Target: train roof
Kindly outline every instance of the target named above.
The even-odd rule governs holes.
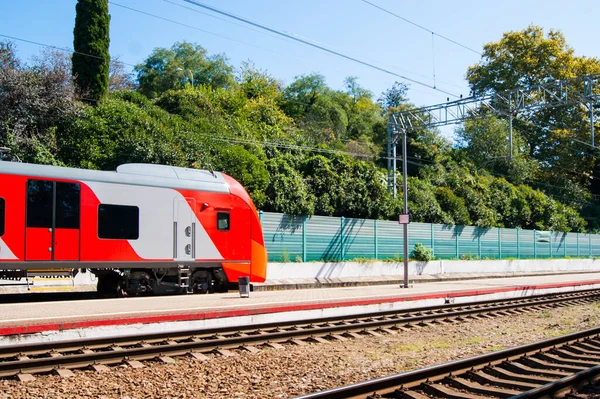
[[[14,162],[0,161],[0,173],[36,177],[84,181],[89,181],[159,187],[182,189],[223,193],[230,193],[230,187],[223,175],[219,172],[162,165],[146,164],[125,164],[118,166],[116,171],[102,171],[53,166]]]

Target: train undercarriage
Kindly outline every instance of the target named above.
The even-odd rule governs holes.
[[[36,277],[48,280],[57,279],[72,281],[78,273],[88,271],[95,275],[97,280],[97,292],[101,298],[114,297],[181,294],[200,294],[226,292],[229,288],[229,283],[222,267],[191,267],[187,265],[178,265],[177,267],[155,268],[138,268],[124,269],[102,268],[78,269],[65,268],[59,269],[30,269],[0,270],[0,280],[13,282],[17,285],[33,285],[32,278]]]
[[[222,268],[191,268],[186,265],[181,265],[176,268],[149,269],[91,269],[92,273],[96,275],[98,280],[97,289],[100,297],[113,297],[178,294],[187,293],[202,294],[220,292],[226,292],[228,288],[228,281],[225,273]]]

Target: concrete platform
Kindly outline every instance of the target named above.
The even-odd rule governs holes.
[[[600,273],[579,273],[493,278],[484,275],[456,276],[446,274],[446,279],[441,281],[411,280],[420,282],[403,289],[398,284],[278,291],[256,291],[251,293],[249,298],[241,298],[239,294],[232,292],[223,294],[83,300],[0,304],[0,346],[35,342],[168,331],[177,331],[272,322],[343,315],[455,303],[465,303],[478,300],[509,298],[556,292],[565,292],[589,288],[600,288]],[[468,280],[464,277],[479,277]]]

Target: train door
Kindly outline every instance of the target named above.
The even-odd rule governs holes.
[[[76,183],[58,182],[46,180],[28,180],[27,184],[26,244],[26,251],[25,256],[27,261],[68,261],[79,260],[80,226],[80,185]]]
[[[196,232],[195,217],[194,213],[196,208],[195,200],[191,198],[181,199],[179,198],[175,200],[174,207],[174,260],[193,260],[196,258],[195,249],[195,236]]]

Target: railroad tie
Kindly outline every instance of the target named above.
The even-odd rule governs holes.
[[[294,345],[301,346],[303,346],[307,344],[303,341],[298,339],[290,339],[288,342]]]
[[[55,371],[60,377],[65,378],[74,377],[75,375],[71,370],[67,369],[57,368],[59,369],[55,369]]]
[[[229,350],[221,348],[215,349],[215,353],[225,357],[232,357],[237,355],[233,352]]]
[[[310,336],[310,340],[315,342],[324,344],[328,344],[331,342],[321,337],[315,336],[311,337]]]
[[[430,397],[415,391],[410,391],[396,390],[394,393],[394,398],[403,399],[430,399]]]
[[[347,332],[343,335],[346,335],[356,339],[360,339],[363,337],[359,334],[354,332]]]
[[[91,367],[97,372],[105,372],[110,370],[106,365],[98,364],[93,364]]]
[[[497,397],[504,397],[515,396],[521,393],[520,391],[511,389],[495,387],[486,385],[482,385],[478,383],[470,381],[466,379],[457,377],[448,377],[443,380],[444,384],[445,383],[452,386],[457,389],[470,391],[471,392],[482,395],[487,395]]]
[[[269,347],[273,349],[284,349],[286,348],[282,345],[278,343],[274,342],[268,342],[264,344],[267,347]]]
[[[163,362],[163,363],[170,364],[175,364],[176,362],[172,357],[168,356],[161,356],[157,358]]]
[[[243,350],[253,354],[260,352],[260,350],[254,346],[250,345],[245,345],[240,348],[243,349]]]
[[[347,341],[347,338],[342,336],[343,335],[335,334],[332,334],[328,335],[328,339],[329,338],[340,341]]]
[[[188,354],[193,357],[197,360],[205,361],[210,359],[209,357],[200,352],[193,351]]]
[[[28,382],[33,381],[36,379],[32,374],[24,373],[19,373],[21,374],[17,374],[17,379],[22,382]]]
[[[136,360],[127,360],[126,363],[131,367],[135,369],[143,368],[144,366],[142,363]]]

